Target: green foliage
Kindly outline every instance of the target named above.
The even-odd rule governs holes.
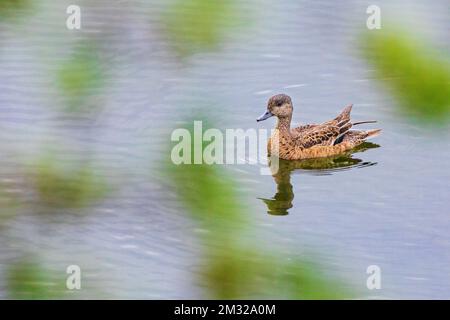
[[[64,96],[66,101],[67,110],[73,112],[79,112],[84,111],[87,107],[86,103],[88,98],[98,90],[104,84],[105,78],[104,70],[101,68],[101,64],[96,54],[96,49],[91,46],[85,46],[77,49],[77,51],[64,62],[63,62],[58,71],[57,77],[57,81],[59,88]]]
[[[369,33],[371,34],[364,38],[365,56],[373,63],[380,78],[391,88],[393,93],[398,99],[405,114],[410,115],[418,119],[434,123],[444,122],[450,120],[450,66],[449,61],[439,57],[438,53],[432,51],[429,45],[422,44],[414,40],[403,33],[387,29]]]
[[[163,18],[168,36],[177,52],[183,56],[203,51],[208,51],[217,48],[232,25],[236,25],[239,20],[237,4],[234,0],[227,1],[215,0],[175,0],[170,6],[166,14]]]
[[[204,221],[208,227],[221,228],[226,226],[222,224],[233,223],[243,220],[244,216],[242,208],[237,200],[236,185],[220,172],[217,166],[197,165],[171,165],[168,169],[169,174],[174,187],[177,193],[186,205],[195,218]]]
[[[14,19],[18,17],[20,13],[22,13],[30,9],[32,2],[29,0],[0,0],[0,21],[3,20],[7,20]]]
[[[207,280],[207,284],[214,298],[221,299],[335,299],[350,298],[349,294],[343,290],[342,284],[325,275],[317,265],[299,257],[288,259],[284,258],[277,254],[270,253],[265,249],[256,248],[248,250],[235,246],[221,251],[212,255],[203,280]]]
[[[176,191],[180,198],[192,214],[199,222],[203,223],[205,228],[213,229],[216,232],[222,232],[236,225],[245,222],[245,208],[239,200],[237,185],[222,172],[218,166],[210,165],[174,165],[169,158],[164,168],[165,176],[171,180],[170,184]],[[193,122],[186,122],[186,128],[189,130],[191,138],[190,144],[191,158],[193,161],[195,152],[194,141],[194,130],[192,126]],[[212,127],[206,119],[203,123],[203,132]],[[203,142],[203,148],[209,143]]]
[[[94,169],[88,164],[79,164],[69,168],[65,167],[53,157],[45,157],[38,161],[36,168],[36,172],[31,174],[34,185],[41,201],[46,205],[52,207],[83,207],[103,198],[108,193],[109,189],[105,182],[94,174]]]
[[[63,298],[65,287],[65,279],[62,277],[55,277],[55,273],[52,272],[31,259],[24,259],[16,263],[9,265],[7,272],[7,291],[10,299],[54,299]]]

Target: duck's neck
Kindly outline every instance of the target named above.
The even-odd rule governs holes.
[[[277,124],[276,127],[279,131],[284,131],[289,132],[290,130],[290,125],[292,116],[288,116],[286,117],[278,118]]]

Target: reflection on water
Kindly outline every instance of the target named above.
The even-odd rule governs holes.
[[[365,143],[347,153],[338,156],[325,158],[311,159],[292,161],[279,159],[279,169],[272,175],[277,186],[277,191],[271,199],[259,198],[267,205],[268,213],[272,215],[287,215],[289,209],[293,207],[292,202],[294,198],[294,194],[293,187],[290,181],[292,172],[301,170],[316,175],[328,175],[335,172],[355,168],[367,167],[377,164],[373,162],[366,162],[361,159],[352,157],[354,153],[366,151],[366,150],[379,147],[379,145],[373,143],[365,142]],[[271,168],[275,171],[271,161]]]

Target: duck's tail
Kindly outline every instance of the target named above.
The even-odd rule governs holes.
[[[346,133],[343,137],[341,142],[349,142],[355,146],[359,145],[367,139],[369,139],[375,137],[379,135],[381,131],[381,129],[374,129],[370,130],[351,130]]]
[[[378,121],[374,120],[369,120],[365,121],[361,121],[352,123],[353,126],[356,125],[364,124],[369,123],[375,123]]]
[[[370,123],[374,123],[378,122],[375,120],[371,120],[355,122],[350,122],[349,113],[351,110],[351,106],[349,106],[338,118],[342,116],[343,115],[345,115],[337,125],[339,128],[339,134],[334,143],[335,144],[337,144],[343,141],[344,136],[348,134],[353,126],[363,124]],[[365,131],[359,131],[357,132],[361,132],[361,137],[363,136],[362,132],[367,132]]]
[[[370,130],[364,131],[367,136],[366,135],[365,139],[369,139],[377,136],[380,134],[382,129],[374,129]]]

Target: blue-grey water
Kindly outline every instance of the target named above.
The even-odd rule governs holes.
[[[259,175],[259,167],[247,165],[227,166],[228,174],[239,182],[240,192],[248,205],[252,223],[251,240],[268,247],[286,257],[303,252],[314,252],[326,270],[344,280],[365,298],[450,298],[450,234],[449,203],[450,159],[449,128],[435,128],[412,121],[398,112],[397,102],[357,50],[357,38],[366,27],[366,9],[372,1],[246,1],[240,5],[252,20],[238,35],[228,36],[219,49],[210,53],[199,53],[180,62],[161,32],[161,17],[167,10],[167,3],[160,1],[81,1],[83,22],[81,31],[70,31],[65,28],[66,8],[71,1],[37,1],[31,13],[17,13],[21,19],[0,21],[0,179],[6,193],[25,199],[15,217],[3,222],[0,231],[0,270],[5,271],[11,263],[25,255],[37,254],[48,266],[65,274],[66,265],[79,264],[83,271],[83,283],[100,288],[100,297],[141,298],[207,298],[207,293],[196,281],[204,244],[200,240],[203,230],[192,220],[174,193],[162,183],[157,164],[169,151],[171,129],[177,127],[198,108],[207,109],[217,128],[272,128],[273,119],[258,124],[254,121],[265,109],[267,98],[282,91],[293,98],[295,123],[319,122],[333,118],[346,104],[353,103],[353,119],[377,119],[384,133],[373,141],[381,146],[353,155],[358,159],[375,164],[317,174],[302,170],[293,171],[290,180],[295,194],[287,216],[267,215],[267,206],[258,198],[271,198],[277,190],[273,177]],[[117,187],[108,198],[84,209],[59,209],[51,213],[36,213],[32,192],[23,173],[33,170],[33,160],[46,148],[54,148],[63,162],[89,150],[97,166],[96,174]],[[64,115],[59,106],[63,103],[52,74],[83,38],[95,42],[99,49],[99,61],[108,72],[107,84],[98,92],[90,106],[93,111],[77,117]],[[447,1],[378,1],[384,19],[391,19],[427,39],[448,54],[450,20]],[[368,265],[378,265],[382,271],[382,289],[369,291],[366,287]],[[0,297],[8,297],[4,273],[0,280]]]

